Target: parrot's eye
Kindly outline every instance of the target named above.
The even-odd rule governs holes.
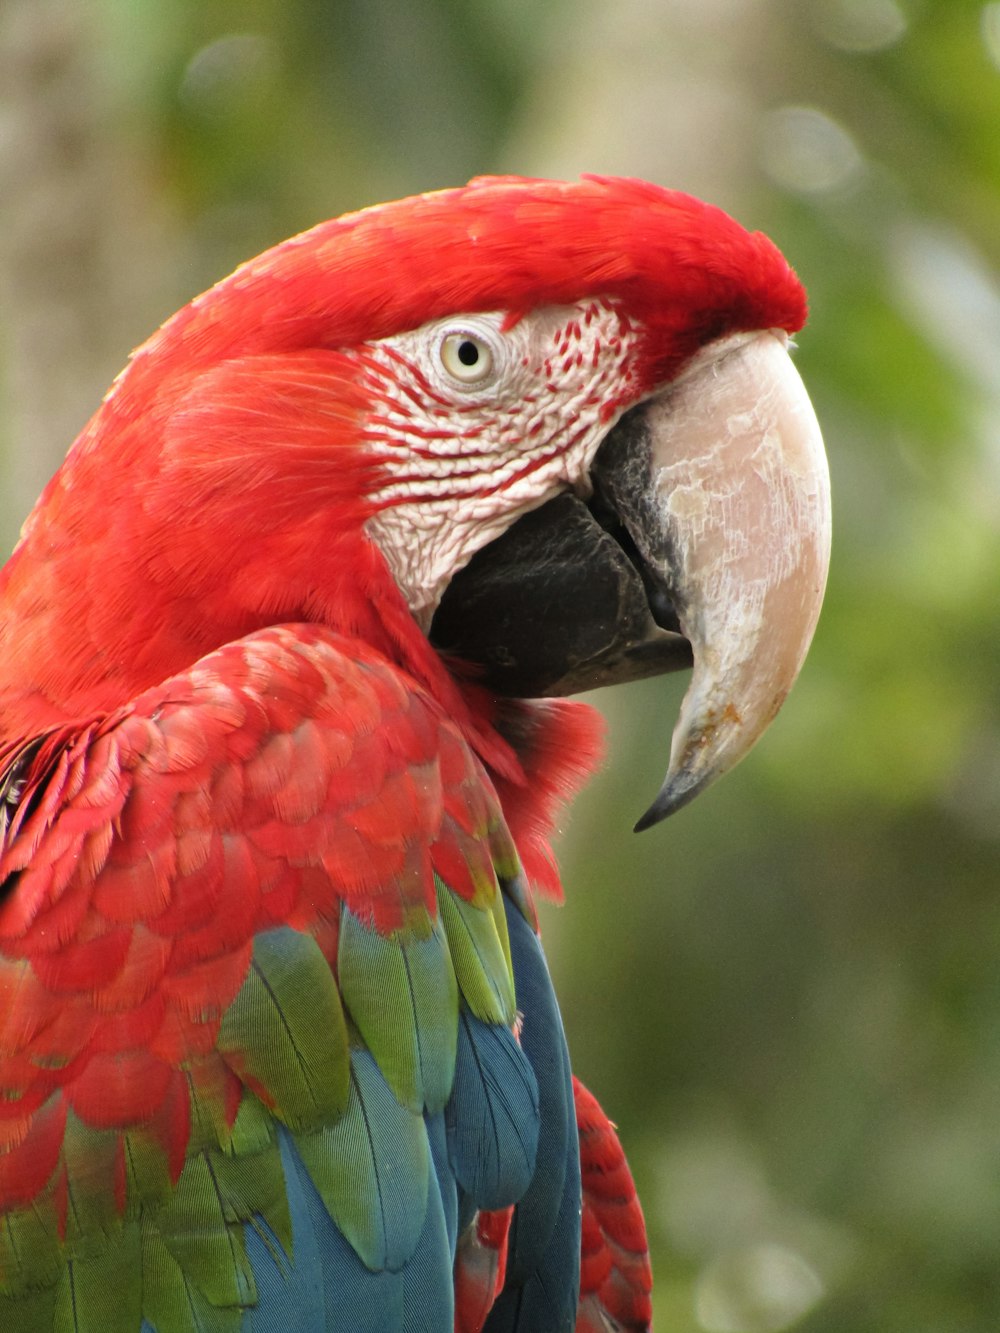
[[[474,386],[482,385],[493,376],[496,357],[490,344],[483,336],[466,329],[447,333],[440,343],[440,361],[448,376],[463,385]]]

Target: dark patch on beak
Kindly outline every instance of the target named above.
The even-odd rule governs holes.
[[[438,650],[473,667],[478,680],[498,693],[519,698],[567,695],[691,667],[691,648],[680,631],[670,589],[640,554],[618,507],[623,501],[635,511],[642,500],[629,497],[633,485],[648,489],[648,439],[645,465],[635,463],[643,448],[641,408],[634,409],[615,426],[602,446],[593,469],[594,494],[589,504],[566,492],[523,516],[477,554],[452,580],[433,619],[429,636]]]

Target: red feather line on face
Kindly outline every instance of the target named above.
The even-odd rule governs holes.
[[[387,460],[388,466],[373,495],[380,508],[423,501],[459,503],[473,494],[479,500],[517,490],[535,472],[569,457],[585,440],[596,440],[623,400],[635,397],[637,390],[629,355],[635,342],[628,317],[612,302],[594,299],[571,308],[579,314],[564,326],[538,329],[536,338],[519,343],[516,333],[509,339],[507,372],[513,383],[498,396],[446,398],[435,392],[417,361],[435,339],[427,330],[368,345],[357,357],[364,369],[362,383],[373,404],[364,421],[364,433],[373,454]]]

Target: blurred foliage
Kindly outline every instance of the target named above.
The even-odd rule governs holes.
[[[132,341],[182,301],[267,243],[343,209],[502,168],[541,174],[620,169],[706,193],[776,238],[804,276],[814,311],[797,356],[826,432],[835,484],[835,555],[826,610],[806,670],[781,718],[746,765],[668,825],[634,838],[627,830],[657,786],[683,682],[651,682],[597,700],[609,716],[612,763],[578,802],[563,849],[569,905],[545,921],[576,1065],[620,1125],[646,1200],[657,1276],[657,1327],[666,1333],[760,1333],[793,1325],[811,1333],[990,1333],[1000,1326],[1000,690],[997,645],[1000,572],[1000,4],[952,0],[622,0],[621,5],[519,0],[211,0],[5,0],[0,10],[0,60],[24,76],[0,84],[0,169],[10,224],[0,258],[7,478],[30,456],[50,471],[68,441],[61,418],[19,363],[39,364],[20,344],[46,273],[59,259],[60,297],[45,329],[59,331],[73,315],[104,349],[100,363],[80,336],[76,425],[81,424]],[[87,213],[61,203],[63,227],[44,248],[18,240],[17,203],[49,177],[67,180],[89,151],[102,163],[102,200]],[[59,154],[49,144],[71,123],[87,141]],[[105,241],[100,264],[79,243],[86,226]],[[22,514],[1,515],[10,538]]]

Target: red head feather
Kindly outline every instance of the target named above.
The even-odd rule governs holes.
[[[322,620],[397,653],[420,676],[436,668],[372,544],[359,540],[372,465],[358,445],[364,398],[346,349],[452,314],[501,309],[516,318],[539,306],[570,304],[595,295],[616,303],[641,333],[629,396],[664,382],[703,342],[728,332],[771,327],[795,331],[806,317],[803,290],[777,249],[762,235],[748,233],[718,209],[642,181],[592,177],[573,183],[500,178],[378,206],[319,225],[252,260],[170,319],[134,356],[26,522],[22,543],[0,577],[0,732],[8,736],[115,705],[228,639],[280,620]]]
[[[763,233],[749,233],[719,208],[642,180],[590,176],[572,183],[514,177],[480,178],[465,186],[383,204],[323,223],[254,258],[176,315],[137,355],[124,383],[154,368],[145,364],[180,357],[190,366],[227,357],[310,347],[343,347],[388,336],[449,314],[496,309],[522,312],[544,305],[571,304],[590,295],[616,298],[651,330],[650,351],[658,384],[673,361],[720,333],[765,328],[800,329],[806,318],[805,292],[780,252]]]

